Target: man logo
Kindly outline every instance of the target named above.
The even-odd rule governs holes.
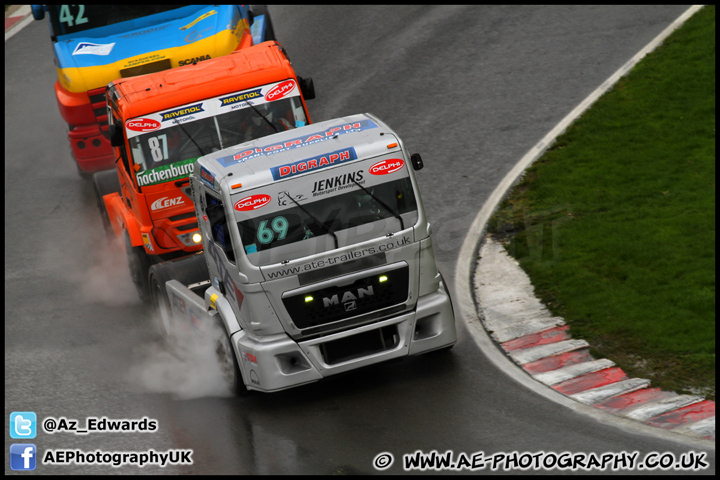
[[[346,311],[357,309],[356,300],[366,297],[374,295],[373,287],[370,285],[366,288],[358,288],[357,295],[349,291],[343,292],[341,300],[337,294],[334,294],[331,298],[323,297],[323,306],[326,308],[332,305],[337,305],[342,301]]]

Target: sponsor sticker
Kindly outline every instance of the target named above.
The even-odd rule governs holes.
[[[154,251],[151,240],[150,239],[150,235],[147,233],[143,233],[141,234],[145,247],[150,251]]]
[[[234,209],[238,211],[250,211],[258,209],[266,205],[271,202],[272,198],[268,195],[262,194],[255,194],[257,195],[252,195],[239,200],[234,204]]]
[[[79,42],[72,54],[73,55],[78,55],[85,54],[106,56],[110,54],[115,44],[116,43],[106,44],[98,44],[87,42]]]
[[[401,159],[387,159],[376,163],[369,168],[369,172],[374,175],[384,175],[388,174],[393,173],[401,169],[404,165],[404,161]]]
[[[265,155],[269,155],[326,141],[331,139],[336,135],[361,131],[373,128],[377,128],[377,124],[369,120],[362,120],[358,122],[337,125],[324,131],[318,131],[309,135],[304,136],[291,139],[281,143],[270,145],[260,148],[258,147],[242,151],[226,157],[218,158],[217,161],[224,166],[229,166],[237,163],[241,163],[253,158]]]
[[[205,111],[202,107],[202,102],[197,104],[179,108],[162,113],[162,121],[171,120],[184,117],[190,115],[200,113]]]
[[[195,159],[191,159],[164,166],[163,166],[138,173],[136,177],[137,178],[138,186],[143,187],[143,186],[154,185],[168,181],[172,181],[187,177],[193,171]]]
[[[178,63],[179,66],[182,66],[195,63],[202,61],[211,59],[211,55],[201,55],[201,56],[188,59],[180,60]]]
[[[274,180],[288,178],[308,172],[328,167],[342,163],[358,159],[354,147],[350,147],[345,149],[339,150],[288,164],[272,168],[271,170]]]
[[[172,302],[174,309],[182,314],[186,314],[186,306],[184,300],[180,297],[174,294],[172,296]]]
[[[204,167],[201,167],[200,178],[200,179],[214,189],[215,188],[214,181],[215,176],[208,170]]]
[[[278,100],[286,96],[295,89],[296,84],[294,80],[287,80],[277,85],[270,90],[266,95],[266,99],[269,101],[273,101]]]
[[[153,211],[160,210],[176,206],[185,204],[185,202],[181,196],[177,197],[163,197],[155,201],[151,205],[151,210]]]
[[[194,20],[190,23],[180,28],[181,31],[187,30],[199,22],[210,16],[211,16],[217,13],[216,9],[211,11],[207,12]]]
[[[126,129],[137,132],[149,132],[157,130],[161,128],[161,123],[155,120],[146,118],[141,118],[137,119],[133,119],[126,122]]]
[[[257,360],[256,356],[247,352],[243,352],[243,355],[246,361],[250,362],[257,365]]]
[[[230,105],[252,99],[262,98],[263,96],[261,92],[262,89],[257,89],[234,94],[229,96],[217,98],[221,102],[221,106],[225,106]]]

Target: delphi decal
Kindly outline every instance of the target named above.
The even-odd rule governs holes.
[[[281,83],[272,88],[265,96],[268,101],[272,101],[280,99],[288,95],[295,88],[295,84],[294,80],[288,80]]]
[[[130,120],[126,122],[126,128],[132,131],[141,132],[149,132],[157,130],[161,128],[161,123],[155,120],[151,119],[143,118],[136,119]]]
[[[393,173],[399,170],[403,167],[404,163],[403,159],[387,159],[376,163],[368,169],[371,174],[376,175],[383,175]]]
[[[250,211],[258,209],[266,205],[271,202],[271,198],[269,195],[261,194],[255,194],[257,195],[252,195],[239,200],[234,204],[234,209],[238,211]]]

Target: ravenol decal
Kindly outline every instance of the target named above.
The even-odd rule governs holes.
[[[250,211],[258,209],[270,203],[272,199],[271,196],[264,194],[259,194],[255,195],[252,195],[239,200],[234,204],[234,209],[238,211]]]
[[[156,120],[144,118],[137,119],[133,119],[126,122],[126,128],[133,131],[140,132],[149,132],[154,131],[160,129],[162,124]]]
[[[353,147],[328,153],[296,162],[272,168],[271,171],[274,179],[277,180],[285,178],[289,178],[306,172],[320,169],[339,164],[345,162],[355,160],[358,158]]]
[[[294,80],[287,80],[277,85],[270,90],[266,95],[266,99],[269,101],[273,101],[278,100],[286,96],[295,89],[296,84]]]
[[[192,114],[204,112],[202,106],[202,102],[197,104],[165,112],[161,114],[163,123],[165,121],[183,117]]]
[[[72,54],[72,55],[76,55],[85,54],[106,56],[110,54],[115,44],[116,43],[108,44],[96,44],[88,42],[80,42],[76,47]]]
[[[299,137],[277,144],[271,145],[261,148],[254,148],[242,151],[233,155],[217,159],[219,163],[226,167],[237,163],[241,163],[253,158],[265,155],[270,155],[291,149],[302,147],[331,139],[336,135],[361,131],[378,127],[375,123],[370,120],[361,120],[363,121],[344,124],[330,128],[324,132],[316,132],[307,136]]]
[[[224,106],[233,104],[251,99],[262,98],[261,88],[258,89],[244,92],[243,93],[235,94],[226,97],[222,97],[218,99],[221,103],[221,106]]]
[[[186,177],[193,171],[195,159],[191,159],[164,166],[144,171],[137,174],[138,186],[142,187],[144,186],[153,185]]]
[[[368,169],[371,174],[376,175],[383,175],[392,173],[397,171],[401,169],[404,165],[404,161],[401,159],[387,159],[376,163]]]

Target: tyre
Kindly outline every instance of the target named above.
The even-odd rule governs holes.
[[[141,300],[145,303],[150,303],[150,294],[148,280],[149,269],[152,264],[151,258],[145,251],[143,246],[133,247],[130,240],[129,234],[125,231],[124,238],[131,278]]]
[[[256,18],[261,15],[265,16],[266,27],[264,41],[276,41],[274,30],[271,18],[268,12],[266,5],[253,5],[251,8],[253,16]]]
[[[109,217],[105,203],[103,200],[103,196],[113,193],[120,193],[120,185],[118,175],[116,170],[108,170],[106,171],[98,172],[93,175],[93,184],[96,197],[97,206],[100,214],[105,232],[109,237],[113,237],[113,233]]]
[[[228,387],[233,394],[240,396],[249,393],[243,381],[236,356],[229,337],[222,321],[218,314],[217,319],[215,337],[215,350],[221,373]]]

